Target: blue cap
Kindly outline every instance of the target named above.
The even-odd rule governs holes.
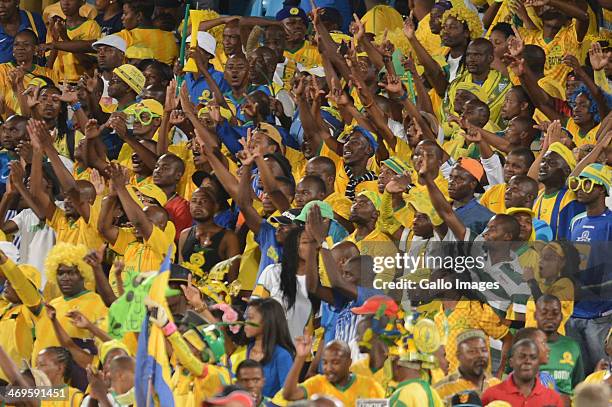
[[[308,16],[304,10],[298,7],[287,6],[282,9],[276,14],[276,20],[281,21],[287,18],[296,17],[301,18],[305,25],[308,26],[309,22]]]
[[[366,138],[373,150],[372,155],[374,155],[378,147],[378,143],[376,139],[372,133],[364,128],[360,126],[355,126],[352,131],[351,133],[358,132],[360,133]]]

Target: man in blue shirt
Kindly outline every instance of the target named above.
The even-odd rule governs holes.
[[[27,29],[31,29],[43,42],[46,37],[46,28],[41,16],[37,13],[33,13],[19,9],[20,0],[4,0],[0,2],[0,63],[4,63],[13,61],[13,44],[16,34]]]
[[[193,50],[191,56],[196,62],[198,69],[206,69],[211,78],[214,80],[222,93],[228,92],[231,88],[223,77],[223,73],[216,70],[209,62],[215,56],[216,48],[216,40],[210,33],[200,31],[197,36],[197,48]],[[190,72],[185,75],[186,85],[190,95],[191,100],[196,106],[201,103],[205,103],[213,99],[213,93],[201,72],[190,73]],[[187,42],[190,42],[191,37],[187,37]]]
[[[571,329],[568,331],[581,345],[585,363],[586,372],[592,371],[599,360],[605,357],[603,343],[612,322],[612,304],[609,287],[612,282],[612,262],[609,251],[612,234],[612,213],[605,203],[606,196],[610,193],[611,173],[610,167],[600,164],[590,164],[576,177],[569,177],[568,182],[569,188],[576,193],[577,200],[586,206],[586,212],[576,216],[571,221],[569,234],[570,240],[575,242],[583,260],[578,276],[581,287],[581,300],[576,302],[570,324]]]
[[[480,182],[484,175],[484,169],[481,163],[475,159],[462,157],[451,171],[450,176],[448,190],[449,196],[453,201],[453,208],[458,217],[465,226],[476,234],[481,234],[486,227],[489,221],[495,214],[480,204],[474,196],[475,192],[485,192]]]

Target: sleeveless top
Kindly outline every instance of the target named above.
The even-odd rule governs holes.
[[[181,253],[184,261],[189,261],[190,257],[193,253],[201,253],[205,259],[204,264],[200,267],[203,272],[208,273],[213,266],[224,260],[219,253],[221,242],[225,234],[226,229],[221,230],[210,237],[211,244],[205,248],[201,246],[196,235],[196,226],[192,226],[189,230],[188,235],[186,239]]]

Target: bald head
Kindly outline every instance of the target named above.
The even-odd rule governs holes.
[[[347,343],[339,340],[333,340],[326,345],[325,350],[328,351],[336,352],[342,355],[343,356],[350,358],[351,356],[351,352],[350,348]]]

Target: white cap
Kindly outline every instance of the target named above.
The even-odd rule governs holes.
[[[99,46],[108,46],[113,47],[119,50],[125,54],[127,48],[127,44],[125,40],[121,37],[117,35],[108,35],[101,38],[97,41],[92,44],[92,46],[95,50]]]
[[[197,35],[197,45],[204,50],[213,56],[216,55],[216,41],[214,37],[210,33],[203,31],[199,31]],[[186,39],[186,43],[191,43],[191,34]]]
[[[306,72],[314,76],[319,77],[325,77],[325,72],[323,67],[319,66],[307,67],[298,63],[297,68],[299,72]]]

